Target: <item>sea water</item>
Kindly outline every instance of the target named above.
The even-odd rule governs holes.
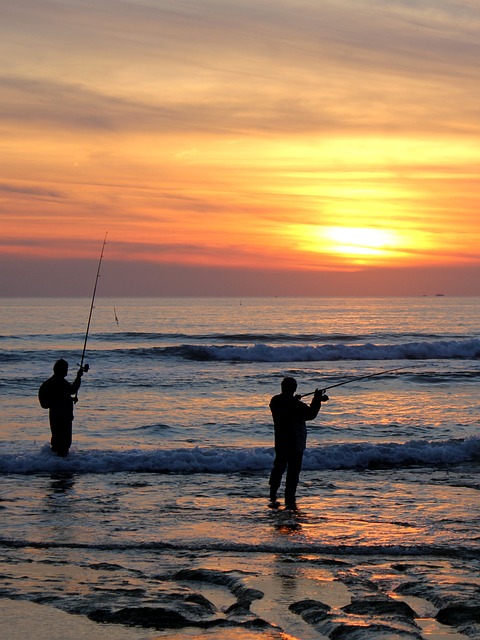
[[[0,434],[0,502],[3,587],[0,596],[43,603],[99,621],[156,629],[156,636],[172,634],[171,626],[210,635],[219,623],[230,631],[273,637],[284,632],[300,638],[324,638],[341,623],[312,624],[298,602],[321,600],[323,582],[346,585],[346,603],[359,597],[360,584],[377,580],[382,597],[421,597],[424,621],[452,602],[466,606],[479,601],[478,573],[480,552],[479,461],[480,299],[427,296],[416,298],[97,299],[93,312],[84,361],[88,365],[75,407],[73,447],[66,460],[50,453],[48,415],[38,404],[37,391],[60,356],[69,361],[72,380],[81,360],[90,301],[82,299],[3,299],[0,315],[0,384],[2,403]],[[268,477],[273,459],[273,429],[268,404],[286,374],[296,378],[300,395],[325,387],[330,398],[310,425],[296,511],[268,508]],[[160,604],[184,617],[169,625],[157,612],[155,621],[144,612]],[[251,588],[260,594],[240,611],[238,592]],[[212,610],[193,610],[187,594],[205,598]],[[424,622],[423,637],[480,637],[437,634]],[[469,617],[459,632],[477,633],[478,624]],[[342,608],[343,626],[354,624]],[[342,597],[329,606],[345,607]],[[372,639],[374,625],[364,621]],[[238,610],[227,611],[235,600]]]

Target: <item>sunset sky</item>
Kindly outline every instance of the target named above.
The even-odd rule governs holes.
[[[104,295],[419,295],[423,294],[480,295],[480,4],[475,0],[11,0],[0,0],[0,168],[0,295],[90,295],[103,238],[108,230],[100,293]]]

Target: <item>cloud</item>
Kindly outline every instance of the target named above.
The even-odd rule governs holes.
[[[477,34],[480,21],[471,7],[444,2],[417,7],[415,3],[366,0],[359,3],[346,0],[320,3],[309,0],[268,2],[209,0],[202,2],[100,0],[96,3],[35,3],[22,0],[8,8],[5,25],[7,43],[0,46],[9,51],[7,44],[18,52],[15,66],[3,80],[0,119],[103,132],[196,132],[223,135],[282,134],[378,132],[432,131],[478,131],[477,107],[479,98],[477,62],[480,52]],[[17,48],[19,34],[33,38],[31,50]],[[457,118],[459,101],[467,118]],[[42,55],[34,57],[35,45]]]
[[[103,95],[85,87],[67,83],[25,78],[1,77],[0,83],[3,99],[0,105],[0,119],[5,122],[26,124],[29,128],[47,126],[51,129],[117,131],[128,128],[128,123],[137,122],[144,123],[146,114],[152,116],[153,109],[134,104],[122,99]],[[158,113],[155,113],[157,122],[161,118]],[[135,127],[142,128],[142,124]]]
[[[49,198],[60,199],[65,196],[60,192],[52,189],[47,189],[36,186],[21,186],[17,184],[0,183],[0,192],[30,196],[42,198]]]

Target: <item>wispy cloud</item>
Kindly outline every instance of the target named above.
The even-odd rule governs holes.
[[[61,192],[54,190],[46,189],[36,186],[31,187],[29,186],[24,186],[16,184],[12,184],[0,183],[0,192],[4,192],[10,194],[14,194],[25,195],[30,197],[49,198],[60,199],[64,197]]]
[[[477,35],[480,20],[473,7],[445,2],[418,5],[404,2],[281,2],[136,2],[101,0],[97,3],[33,3],[22,0],[7,10],[6,42],[0,48],[17,52],[15,62],[2,82],[4,119],[49,121],[60,126],[109,130],[192,131],[219,133],[290,132],[360,131],[478,130],[476,114],[480,92],[472,83],[477,78],[480,47]],[[17,45],[19,33],[32,40],[28,48]],[[467,118],[455,118],[459,101]]]

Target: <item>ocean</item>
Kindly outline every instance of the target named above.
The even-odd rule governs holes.
[[[224,298],[96,299],[85,356],[90,370],[84,374],[75,411],[73,447],[65,460],[50,453],[48,413],[39,406],[37,391],[61,356],[69,362],[72,381],[82,354],[90,299],[3,299],[0,314],[0,386],[2,401],[0,432],[0,603],[70,615],[72,638],[240,638],[443,639],[480,638],[480,413],[480,299],[432,295],[418,298]],[[329,400],[310,424],[296,510],[268,507],[268,478],[273,459],[273,425],[268,405],[285,375],[296,377],[300,395],[327,388]],[[15,639],[15,626],[7,615],[0,622],[1,638]]]

